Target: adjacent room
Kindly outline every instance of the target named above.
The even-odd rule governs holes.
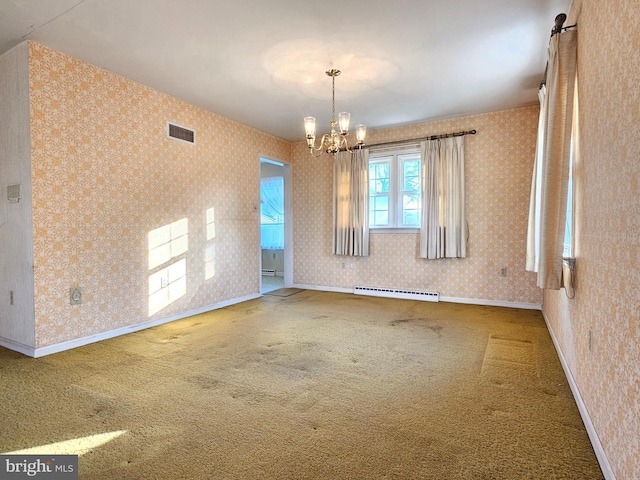
[[[76,478],[293,479],[640,479],[640,135],[640,3],[627,0],[365,1],[323,3],[136,0],[39,0],[0,4],[0,457],[0,473],[17,472],[37,457]]]

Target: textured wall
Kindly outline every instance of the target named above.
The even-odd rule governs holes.
[[[578,23],[578,62],[581,140],[581,161],[577,172],[576,221],[577,286],[574,300],[569,300],[560,292],[546,291],[544,295],[544,311],[569,365],[616,477],[620,479],[640,479],[640,135],[640,3],[636,1],[610,0],[599,2],[575,0],[567,24]],[[589,328],[594,332],[594,348],[589,352]]]
[[[419,260],[419,239],[417,234],[372,234],[370,238],[370,257],[364,258],[335,256],[331,254],[332,191],[332,163],[328,157],[310,158],[304,142],[295,143],[292,156],[295,161],[293,170],[294,232],[294,284],[349,288],[359,285],[437,290],[442,296],[530,304],[541,304],[541,294],[531,273],[525,271],[526,234],[529,196],[538,114],[537,106],[368,132],[368,144],[423,137],[431,135],[475,128],[479,133],[466,137],[466,196],[469,230],[468,258],[464,259]],[[508,275],[502,278],[499,273],[501,267],[507,267]],[[341,268],[341,262],[347,262],[346,269]]]
[[[2,127],[0,133],[0,342],[5,341],[29,347],[34,347],[35,339],[33,317],[33,275],[31,199],[31,172],[30,165],[28,49],[26,44],[21,44],[0,56],[0,110],[2,117]],[[6,188],[11,185],[21,185],[21,200],[17,203],[9,203]],[[13,292],[13,306],[10,302],[10,292]]]
[[[291,148],[290,143],[195,107],[144,86],[35,43],[30,43],[30,75],[34,237],[36,342],[40,347],[143,322],[148,319],[149,276],[175,261],[186,259],[186,293],[152,317],[159,318],[259,292],[259,219],[252,206],[259,203],[259,154],[288,161]],[[188,221],[188,251],[150,271],[147,258],[148,232],[186,217]],[[166,139],[166,121],[196,129],[196,146]],[[216,236],[206,239],[206,211],[214,207]],[[69,288],[77,285],[83,289],[84,303],[70,306]],[[205,259],[212,256],[216,274],[205,281]]]

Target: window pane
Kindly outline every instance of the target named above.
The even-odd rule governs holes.
[[[403,217],[403,224],[406,226],[419,226],[420,222],[420,212],[416,211],[405,211]]]
[[[369,166],[370,185],[370,191],[373,193],[388,193],[390,184],[390,163],[376,163]]]
[[[407,191],[419,191],[421,188],[420,181],[420,177],[405,177],[404,186],[404,190]]]
[[[405,176],[416,176],[420,175],[420,161],[418,160],[414,160],[412,161],[405,161],[404,164],[404,172]]]
[[[390,164],[388,163],[377,163],[379,164],[375,164],[376,176],[378,178],[389,178]]]
[[[373,216],[374,218],[374,224],[379,226],[384,225],[388,225],[388,212],[380,211],[376,211]]]
[[[389,200],[388,196],[383,195],[381,196],[370,197],[370,225],[381,226],[388,226],[389,220],[389,216],[388,212],[389,208]]]
[[[374,197],[374,209],[377,210],[383,210],[387,211],[389,206],[389,198],[386,196],[376,196],[378,197]]]
[[[383,180],[376,180],[374,186],[374,193],[388,193],[388,182],[384,182]]]
[[[420,179],[421,175],[420,168],[420,160],[414,160],[412,161],[405,161],[403,164],[403,190],[408,191],[416,191],[420,190]]]
[[[419,225],[420,221],[421,199],[421,195],[417,194],[403,194],[403,226],[410,226]]]
[[[420,195],[416,194],[403,194],[403,210],[416,210],[420,209]]]

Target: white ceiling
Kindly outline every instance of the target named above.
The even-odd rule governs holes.
[[[331,121],[331,80],[323,73],[331,67],[343,71],[336,81],[336,110],[351,112],[353,122],[377,128],[512,108],[537,103],[537,90],[544,71],[549,36],[556,14],[569,11],[570,0],[326,0],[319,3],[288,0],[0,0],[0,54],[25,40],[33,40],[206,109],[291,141],[304,139],[303,116],[317,116],[319,130]]]

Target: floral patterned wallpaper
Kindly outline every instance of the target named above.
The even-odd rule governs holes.
[[[526,235],[529,195],[539,108],[534,106],[454,119],[369,131],[366,143],[372,144],[423,137],[434,134],[476,129],[478,134],[465,137],[466,161],[466,201],[469,230],[468,255],[465,259],[424,260],[419,258],[419,234],[370,234],[370,257],[342,257],[331,255],[332,189],[332,162],[326,155],[317,159],[310,157],[304,142],[295,143],[293,151],[294,273],[294,284],[351,289],[357,285],[437,291],[442,297],[534,305],[541,304],[541,292],[535,285],[535,277],[525,270]],[[500,276],[500,269],[507,267],[507,276]]]
[[[566,25],[578,23],[578,67],[580,114],[580,159],[576,173],[576,287],[574,300],[569,300],[562,291],[544,291],[544,312],[570,368],[615,477],[621,479],[640,479],[640,135],[640,54],[640,1],[609,0],[600,2],[574,0]],[[590,330],[593,340],[589,349]]]
[[[36,347],[42,347],[167,316],[258,293],[259,285],[259,218],[252,206],[259,205],[259,155],[289,161],[290,143],[193,106],[139,84],[30,41],[29,46],[33,202]],[[185,292],[160,311],[149,318],[150,276],[171,265],[171,261],[150,270],[148,260],[149,232],[185,218],[188,222],[188,250],[172,260],[186,262]],[[196,130],[195,146],[172,140],[165,136],[168,120]],[[69,288],[81,287],[84,302],[70,306]],[[207,240],[207,210],[213,208],[215,238]],[[205,268],[216,273],[205,280]],[[175,278],[161,280],[173,284]]]

